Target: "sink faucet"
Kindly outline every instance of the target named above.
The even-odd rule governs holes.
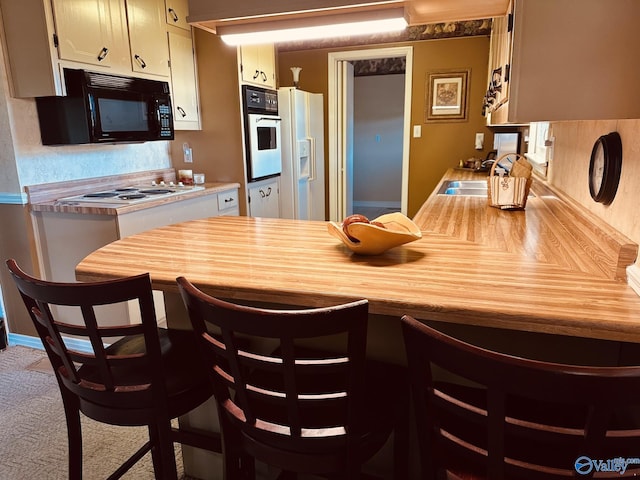
[[[484,160],[481,165],[483,169],[491,166],[493,166],[491,165],[497,161],[494,159],[486,159],[488,160]]]

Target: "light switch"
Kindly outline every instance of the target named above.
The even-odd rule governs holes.
[[[413,128],[413,137],[416,138],[420,138],[421,136],[421,125],[414,125]]]
[[[484,137],[484,133],[476,133],[475,138],[475,149],[477,150],[481,150],[483,149]]]
[[[184,162],[187,163],[192,163],[193,161],[192,150],[188,143],[183,143],[183,150]]]

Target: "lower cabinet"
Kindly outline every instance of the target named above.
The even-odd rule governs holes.
[[[75,266],[90,253],[116,240],[151,229],[185,221],[221,215],[239,215],[238,202],[238,190],[234,188],[213,194],[168,203],[120,215],[107,215],[36,211],[32,213],[42,277],[52,281],[75,282]],[[113,310],[104,313],[105,318],[109,318],[108,324],[135,323],[140,316],[132,304],[124,310],[118,306],[108,307]],[[154,292],[157,319],[162,323],[165,317],[163,296],[161,292]],[[80,322],[80,314],[70,309],[64,313],[69,323]]]
[[[249,216],[254,217],[259,217],[280,218],[279,177],[269,179],[247,184],[249,201]]]

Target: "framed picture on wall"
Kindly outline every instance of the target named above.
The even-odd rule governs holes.
[[[426,85],[427,99],[426,103],[425,122],[454,122],[467,121],[467,100],[469,84],[470,70],[455,70],[457,71],[434,72],[429,73]]]

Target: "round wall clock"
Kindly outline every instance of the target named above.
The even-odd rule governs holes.
[[[592,150],[589,169],[589,187],[591,196],[595,201],[608,205],[612,202],[615,197],[620,179],[622,159],[622,147],[620,135],[615,131],[597,138]]]

